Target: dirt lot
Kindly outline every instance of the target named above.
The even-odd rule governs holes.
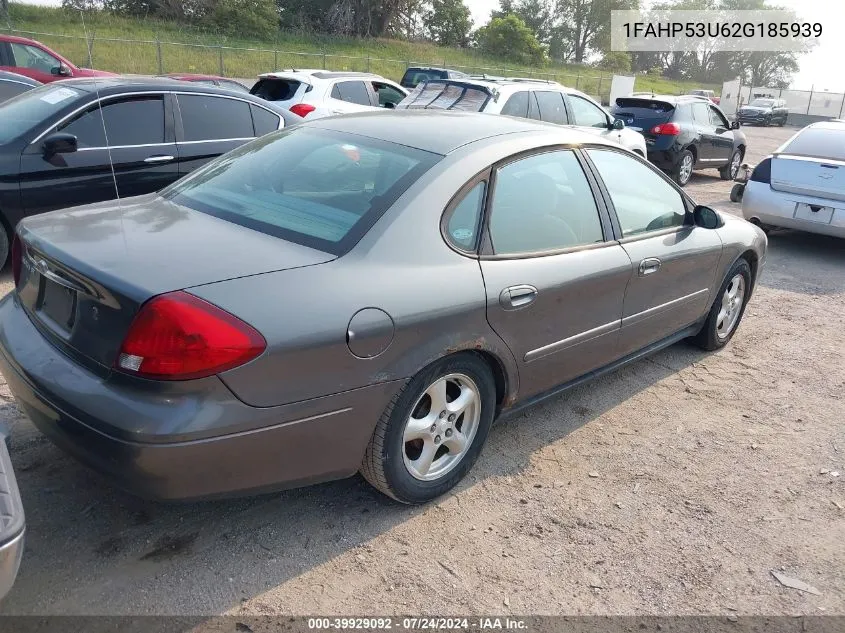
[[[845,375],[841,351],[845,345],[845,252],[840,241],[786,232],[771,237],[769,259],[762,282],[731,345],[709,356],[683,343],[496,426],[472,475],[452,494],[423,509],[392,504],[355,479],[253,499],[186,505],[156,505],[127,496],[53,447],[18,412],[5,384],[0,384],[0,416],[13,422],[12,453],[27,512],[27,547],[17,583],[0,609],[5,614],[179,613],[322,614],[518,613],[523,614],[845,614]],[[728,199],[730,184],[718,180],[715,172],[695,176],[688,190],[701,201],[738,214]],[[781,143],[794,130],[746,128],[754,162]],[[818,596],[780,587],[770,570],[781,570],[818,588]]]

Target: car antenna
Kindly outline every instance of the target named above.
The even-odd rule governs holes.
[[[101,122],[103,129],[105,142],[113,184],[115,191],[115,197],[120,207],[120,198],[109,140],[103,112],[101,97],[98,84],[98,79],[95,75],[91,77],[93,82],[97,99],[97,107],[99,111]],[[90,40],[84,20],[84,12],[82,8],[79,9],[83,30],[86,40],[89,44],[89,60],[91,60]]]

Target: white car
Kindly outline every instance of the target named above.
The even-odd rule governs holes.
[[[313,69],[292,69],[292,70],[261,74],[249,92],[254,95],[277,104],[304,118],[312,119],[341,114],[394,107],[407,96],[408,91],[399,85],[376,74],[357,72],[342,72]]]
[[[781,227],[845,238],[845,121],[828,121],[811,124],[800,131],[755,167],[742,193],[742,213],[746,219],[764,228]]]
[[[419,85],[396,108],[401,109],[435,109],[472,111],[534,119],[562,125],[570,125],[617,143],[645,158],[647,154],[645,139],[641,133],[624,128],[624,122],[617,120],[598,103],[585,94],[552,81],[518,78],[478,78],[464,79],[434,79]]]

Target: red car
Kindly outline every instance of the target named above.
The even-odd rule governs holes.
[[[85,77],[113,77],[118,75],[108,72],[89,69],[81,69],[43,44],[34,40],[13,36],[0,34],[0,70],[13,72],[30,77],[44,83],[66,78]]]
[[[169,78],[197,83],[213,85],[223,88],[245,92],[249,92],[248,88],[239,82],[219,76],[199,74],[177,73],[170,73],[164,76]]]

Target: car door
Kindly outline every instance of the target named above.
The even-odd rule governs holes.
[[[519,365],[521,398],[539,394],[608,363],[616,357],[624,294],[631,272],[631,261],[624,249],[613,239],[607,212],[590,175],[584,170],[582,160],[575,149],[549,149],[512,158],[494,168],[494,189],[488,199],[485,229],[480,263],[486,287],[488,322],[510,347]]]
[[[328,106],[331,114],[341,114],[368,110],[372,108],[373,101],[365,83],[363,80],[347,80],[336,82],[332,87],[328,101]]]
[[[677,187],[655,168],[620,151],[608,148],[589,148],[586,152],[603,184],[621,246],[631,259],[633,266],[625,294],[619,350],[620,355],[627,355],[669,336],[693,324],[707,313],[711,301],[710,292],[722,250],[721,240],[715,231],[695,226],[691,222],[690,205]]]
[[[147,93],[129,96],[108,97],[88,105],[35,139],[21,155],[20,196],[28,214],[107,200],[151,193],[167,185],[178,177],[172,110],[165,94]],[[76,135],[78,146],[77,152],[46,156],[42,149],[43,140],[54,131]]]
[[[711,124],[714,130],[713,140],[714,160],[721,164],[728,163],[733,152],[734,148],[734,136],[730,124],[722,112],[715,105],[709,105]]]
[[[702,100],[696,101],[691,104],[693,116],[693,125],[700,141],[696,149],[698,153],[698,166],[705,166],[718,162],[718,157],[715,148],[715,143],[716,129],[711,120],[710,109],[710,105]]]
[[[180,175],[187,174],[212,159],[233,149],[254,138],[255,134],[249,102],[237,98],[200,93],[181,92],[175,94],[178,116],[176,116],[176,138]]]
[[[621,134],[619,130],[612,129],[610,117],[600,106],[585,98],[574,94],[566,94],[565,98],[570,114],[570,123],[579,127],[588,132],[615,142],[621,143]]]
[[[27,44],[12,42],[8,44],[11,57],[12,71],[46,83],[62,78],[59,73],[62,61],[38,47]]]

